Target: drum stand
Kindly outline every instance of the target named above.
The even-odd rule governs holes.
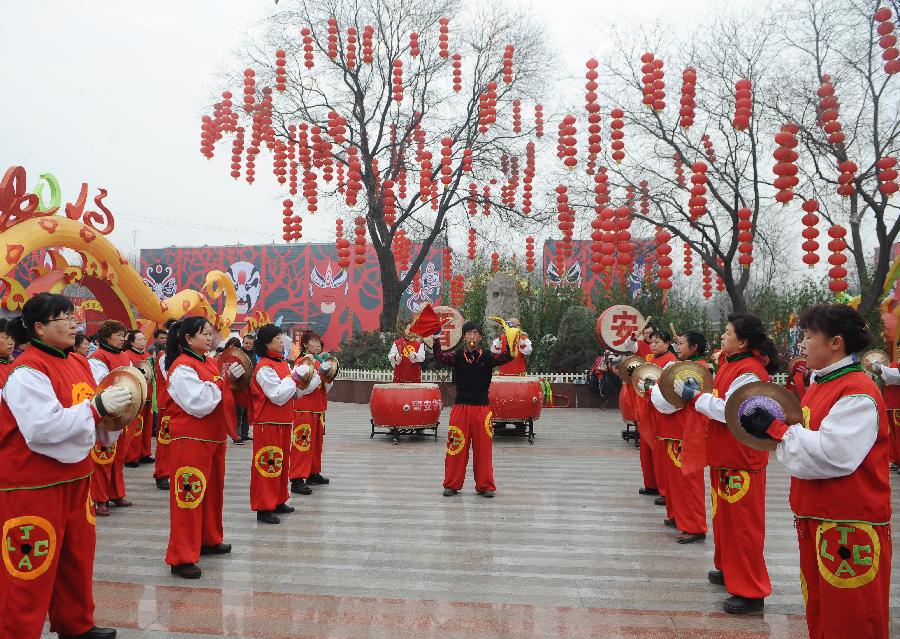
[[[526,420],[507,420],[509,419],[492,420],[495,427],[495,434],[496,432],[496,427],[499,426],[505,427],[508,423],[514,425],[516,429],[516,433],[525,436],[529,444],[533,445],[535,439],[534,426],[534,421],[532,417]]]
[[[398,445],[398,438],[400,435],[411,436],[423,436],[428,437],[433,435],[435,442],[439,438],[437,433],[439,422],[430,425],[411,427],[398,427],[382,425],[376,425],[372,419],[370,419],[371,428],[370,439],[374,438],[374,434],[382,434],[391,435],[393,440],[394,445]],[[432,430],[432,435],[422,432]],[[376,428],[382,429],[384,430],[376,430]]]
[[[622,439],[626,441],[630,440],[634,440],[635,444],[635,447],[639,447],[638,430],[638,426],[636,422],[625,422],[626,429],[622,430],[621,433]]]

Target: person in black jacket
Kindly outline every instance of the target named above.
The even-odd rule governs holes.
[[[493,476],[492,453],[493,426],[488,397],[493,368],[513,360],[507,348],[499,354],[484,350],[479,346],[483,335],[480,327],[477,323],[469,321],[463,325],[462,349],[446,352],[441,350],[439,337],[435,337],[433,350],[435,361],[453,369],[453,378],[456,388],[456,398],[451,411],[445,462],[444,496],[454,496],[463,487],[471,442],[473,450],[473,467],[476,491],[484,497],[492,498],[496,489]]]

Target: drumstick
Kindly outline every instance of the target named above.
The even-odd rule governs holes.
[[[677,337],[679,334],[676,329],[674,323],[670,323],[670,327],[671,333],[673,337]]]
[[[645,320],[644,324],[641,327],[637,332],[637,333],[641,333],[650,323],[651,319],[652,321],[652,316],[648,316]]]

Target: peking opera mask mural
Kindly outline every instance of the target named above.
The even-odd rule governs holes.
[[[253,263],[246,261],[237,261],[229,266],[227,272],[234,284],[237,297],[237,311],[239,318],[248,315],[255,306],[260,294],[261,278],[259,270]]]
[[[334,314],[338,307],[338,301],[345,302],[349,289],[349,277],[346,270],[335,266],[336,272],[333,272],[332,263],[329,259],[321,273],[319,264],[313,264],[308,283],[309,297],[314,308],[325,314]]]

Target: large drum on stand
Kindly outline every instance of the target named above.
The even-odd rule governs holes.
[[[371,423],[370,439],[376,434],[390,434],[393,438],[393,443],[398,444],[398,435],[422,435],[426,431],[431,430],[436,441],[440,415],[443,407],[440,390],[437,384],[427,383],[384,383],[373,385],[370,401]]]
[[[524,376],[493,376],[489,390],[489,398],[492,414],[492,421],[497,425],[514,424],[522,432],[526,434],[529,444],[534,444],[534,421],[540,418],[543,406],[543,392],[539,378]]]

